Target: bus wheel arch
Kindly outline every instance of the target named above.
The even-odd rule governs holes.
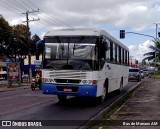
[[[109,82],[107,77],[103,85],[102,95],[99,97],[98,96],[98,100],[101,104],[102,103],[105,101],[107,93],[108,93],[108,84]]]

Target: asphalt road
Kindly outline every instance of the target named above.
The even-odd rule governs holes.
[[[40,90],[32,91],[30,90],[32,89],[26,89],[14,91],[2,92],[0,94],[0,120],[52,120],[60,120],[58,121],[52,121],[55,126],[50,127],[48,126],[42,127],[40,128],[49,129],[65,129],[74,129],[78,127],[78,125],[73,126],[74,124],[74,120],[84,120],[83,122],[90,119],[97,114],[106,107],[108,106],[120,96],[137,84],[137,82],[129,82],[126,88],[123,93],[119,94],[118,95],[116,91],[112,93],[107,96],[107,100],[102,104],[99,104],[95,103],[95,99],[87,98],[71,97],[67,98],[67,102],[63,104],[59,104],[57,99],[56,96],[48,95],[43,95],[41,91]],[[73,120],[73,125],[69,126],[63,126],[63,121],[59,121],[61,120],[71,120],[67,122],[71,123]],[[9,127],[9,129],[15,128],[18,129],[22,127]],[[57,125],[62,122],[62,127]],[[28,127],[23,127],[23,129],[28,129]],[[37,127],[31,127],[34,129]]]

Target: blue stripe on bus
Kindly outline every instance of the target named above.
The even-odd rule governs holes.
[[[51,84],[44,83],[43,82],[42,87],[43,94],[48,94],[57,95],[61,95],[76,96],[85,96],[92,97],[96,97],[97,90],[97,86],[95,85],[75,85],[77,86],[69,85]],[[58,92],[57,87],[62,87],[61,86],[66,88],[64,89],[70,89],[75,88],[79,89],[75,92],[71,92],[67,91],[68,92],[64,91],[59,91]]]

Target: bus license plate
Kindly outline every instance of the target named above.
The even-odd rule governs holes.
[[[64,90],[62,91],[67,92],[72,92],[72,89],[64,88]]]

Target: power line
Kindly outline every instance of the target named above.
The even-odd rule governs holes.
[[[21,13],[20,14],[18,12],[22,12],[16,9],[16,11],[13,8],[9,8],[10,6],[9,4],[7,4],[1,1],[0,2],[2,2],[2,3],[0,3],[0,6],[1,6],[7,9],[8,10],[15,13],[16,14],[22,17],[23,15],[21,15]],[[48,30],[48,28],[47,27],[45,27],[45,25],[42,24],[42,23],[38,23],[39,25],[45,29]],[[3,4],[2,3],[3,3]],[[23,9],[24,10],[24,9]],[[17,11],[17,12],[16,11]]]
[[[41,18],[41,20],[47,23],[51,26],[55,26],[61,29],[62,29],[62,27],[55,24],[54,23],[47,20],[43,20],[43,18]]]
[[[49,26],[54,27],[62,29],[61,27],[55,26],[54,26],[50,23],[46,21],[46,22],[41,19],[40,23],[41,22],[43,24],[49,24],[46,26],[51,25]]]
[[[46,14],[45,17],[48,17],[48,21],[52,24],[57,26],[60,25],[58,26],[63,26],[64,28],[64,25],[59,23],[53,19],[49,17],[46,13],[43,14]],[[47,19],[43,17],[43,18],[47,20]],[[53,23],[54,20],[55,23]]]
[[[54,26],[60,26],[58,25],[60,23],[56,22],[57,23],[59,23],[57,24],[53,24],[53,19],[49,20],[50,19],[46,19],[46,21],[49,25]],[[24,2],[22,3],[26,5],[33,10],[32,7],[29,6],[28,3],[27,3],[23,1],[20,2]],[[43,18],[45,17],[41,18],[41,20],[45,19]],[[58,27],[60,28],[62,27]],[[19,4],[20,6],[20,3]],[[24,7],[24,6],[23,5],[23,7]],[[37,8],[37,7],[36,6],[36,8]],[[44,22],[45,22],[45,21],[44,20]]]
[[[33,8],[32,8],[26,3],[22,0],[21,1],[22,3],[28,7],[33,10]]]
[[[22,3],[18,3],[17,1],[16,4],[18,4],[17,6],[22,8],[24,10],[22,7],[24,7],[25,9],[27,9],[27,8],[25,8],[24,6],[22,6]],[[27,3],[24,2],[22,0],[21,2],[23,2],[24,5],[26,5],[33,10]],[[51,24],[53,24],[54,26],[58,26],[50,22],[46,21],[50,25],[52,26]],[[44,24],[39,22],[39,24]],[[14,3],[13,3],[14,4]],[[22,6],[22,7],[21,6]],[[26,10],[25,10],[26,11]],[[45,22],[45,21],[44,22]],[[44,26],[44,25],[43,26]],[[60,28],[60,27],[59,28]]]
[[[9,11],[13,12],[18,15],[22,17],[24,15],[22,15],[17,12],[21,12],[21,11],[17,9],[13,9],[13,5],[11,8],[11,6],[8,2],[8,4],[4,2],[0,1],[1,2],[0,6],[1,6],[7,9],[7,10],[11,10]],[[50,30],[48,28],[50,27],[46,27],[45,23],[46,24],[47,24],[51,26],[52,26],[53,23],[50,23],[45,21],[41,21],[36,23],[37,24],[46,30]],[[20,8],[20,5],[22,4],[16,5],[18,4],[10,3],[13,4],[19,8]],[[56,28],[59,28],[61,27],[58,27],[56,24]],[[21,10],[22,8],[25,12],[26,10],[25,11],[22,7]],[[55,26],[55,25],[54,24],[54,26]]]
[[[62,24],[72,28],[71,26],[60,20],[55,17],[51,16],[49,17],[52,17]],[[31,2],[29,1],[31,0],[27,0],[31,5],[37,8],[37,6]],[[44,12],[41,8],[40,10],[46,14],[45,11]],[[53,20],[53,19],[52,18],[52,20]]]
[[[17,4],[17,2],[10,0],[9,0],[12,4],[13,5],[17,6],[17,7],[22,9],[23,10],[25,9],[21,6]]]
[[[0,6],[1,6],[11,11],[12,12],[16,13],[17,15],[22,16],[14,10],[10,8],[7,7],[9,6],[5,6],[6,4],[4,2],[5,5],[0,4]],[[2,2],[1,0],[0,2]],[[18,10],[18,12],[19,12],[19,11]]]
[[[61,21],[54,17],[49,15],[46,13],[41,9],[42,12],[46,14],[46,18],[47,17],[52,21],[53,19],[56,23],[67,26],[68,27],[73,28],[71,26]]]
[[[15,4],[17,4],[26,10],[28,10],[28,9],[18,2],[17,1],[13,1],[17,3]]]

